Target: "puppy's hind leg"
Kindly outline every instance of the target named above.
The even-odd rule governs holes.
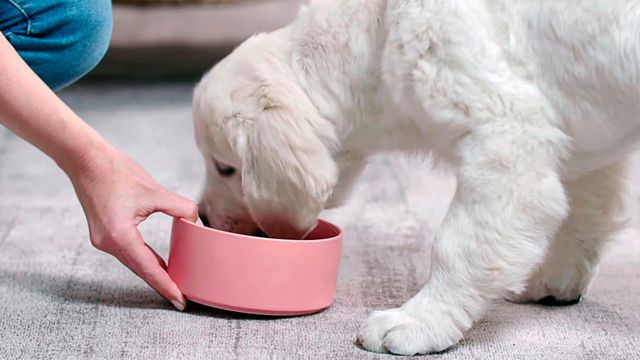
[[[598,170],[575,180],[566,183],[571,209],[569,217],[565,220],[549,248],[544,263],[531,275],[525,292],[509,299],[518,302],[537,302],[548,305],[569,305],[577,303],[588,290],[590,284],[597,273],[598,264],[606,244],[621,230],[625,229],[630,224],[630,217],[625,202],[629,190],[626,181],[627,160],[620,162]]]

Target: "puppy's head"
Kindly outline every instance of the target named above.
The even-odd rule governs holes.
[[[321,117],[295,79],[286,57],[288,51],[286,42],[271,34],[257,36],[247,41],[205,75],[195,90],[193,106],[197,144],[205,159],[207,172],[206,187],[200,203],[201,216],[214,228],[246,234],[255,234],[261,231],[272,237],[299,238],[315,226],[319,214],[332,193],[337,181],[337,168],[331,151],[336,141],[333,125]]]

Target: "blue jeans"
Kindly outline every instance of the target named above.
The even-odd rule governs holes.
[[[104,55],[108,47],[112,29],[111,0],[0,0],[0,30],[25,61],[43,81],[54,90],[58,90],[74,82],[94,68]]]

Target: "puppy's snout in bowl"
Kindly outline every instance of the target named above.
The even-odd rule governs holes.
[[[250,215],[245,211],[224,211],[227,210],[216,205],[211,201],[199,203],[199,217],[203,225],[206,227],[228,232],[245,235],[254,236],[264,236],[264,233],[252,219]]]
[[[248,230],[244,231],[238,231],[242,228],[247,228],[246,226],[244,227],[238,226],[239,221],[227,221],[222,223],[228,223],[232,225],[227,227],[219,226],[212,226],[207,215],[203,212],[199,212],[199,217],[204,227],[218,229],[216,230],[228,231],[234,233],[259,237],[268,237],[268,235],[263,231],[261,229],[254,226],[250,226]]]

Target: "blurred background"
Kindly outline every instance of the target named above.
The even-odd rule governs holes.
[[[255,33],[274,30],[287,24],[294,18],[301,4],[308,2],[303,0],[113,0],[114,28],[111,47],[101,64],[90,74],[87,80],[103,81],[129,79],[136,80],[144,79],[155,80],[197,79],[201,74],[245,39]]]

